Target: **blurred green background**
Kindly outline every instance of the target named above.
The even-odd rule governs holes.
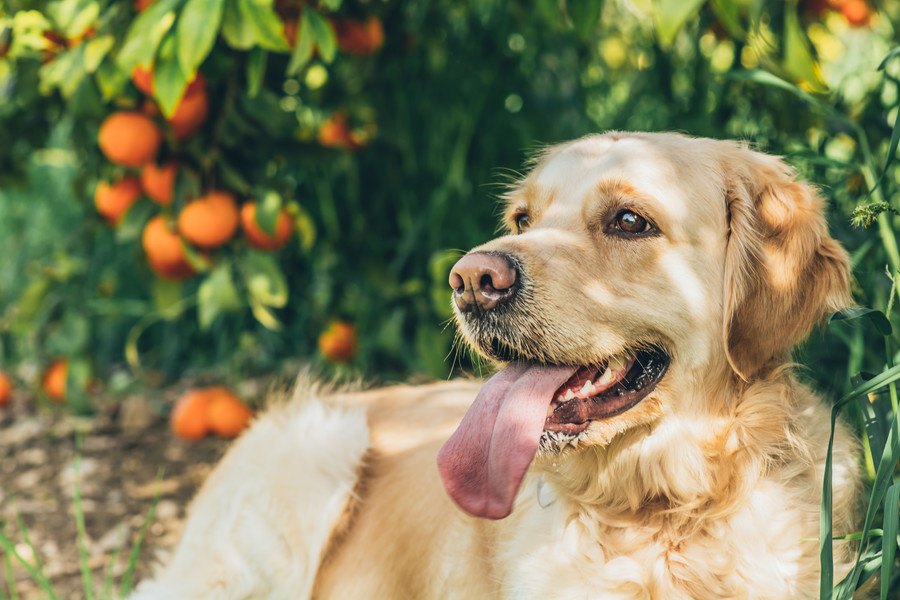
[[[897,114],[899,61],[893,60],[900,3],[863,1],[647,0],[592,2],[465,2],[200,0],[5,2],[0,37],[0,362],[20,385],[36,389],[45,368],[60,357],[68,361],[68,405],[89,412],[91,391],[168,382],[189,373],[215,371],[233,379],[274,370],[286,359],[312,361],[329,370],[390,380],[417,374],[446,378],[452,366],[471,368],[466,352],[451,352],[452,331],[446,275],[457,255],[494,235],[499,191],[516,177],[529,153],[541,145],[607,129],[666,130],[747,140],[764,151],[782,154],[831,199],[831,229],[854,254],[857,299],[885,312],[899,259],[894,233],[897,180],[891,143]],[[212,188],[230,190],[239,202],[264,199],[270,216],[287,209],[296,234],[277,252],[256,252],[238,231],[226,244],[204,252],[185,242],[195,276],[174,282],[159,277],[149,268],[140,237],[146,222],[157,213],[175,222],[187,201]],[[142,170],[113,164],[98,147],[98,127],[113,112],[137,110],[149,114],[166,137],[155,159],[179,161],[174,203],[162,208],[143,196],[114,227],[94,208],[95,186]],[[805,349],[815,378],[838,390],[857,372],[881,370],[886,359],[878,328],[835,325]],[[179,140],[166,124],[199,71],[209,107],[194,134]],[[333,356],[316,340],[335,321],[345,322],[346,351]],[[145,96],[129,79],[136,67],[152,73],[154,92]],[[872,227],[853,227],[854,211]]]
[[[500,191],[519,175],[529,154],[542,145],[604,130],[674,130],[696,135],[745,140],[764,151],[783,155],[829,199],[831,229],[853,255],[855,296],[862,307],[816,333],[800,352],[805,376],[836,396],[894,366],[898,357],[895,278],[900,268],[897,166],[900,2],[861,0],[647,0],[566,1],[232,0],[2,0],[0,32],[0,371],[47,406],[52,399],[74,412],[91,413],[96,400],[208,373],[227,383],[311,364],[326,375],[355,376],[377,381],[441,376],[479,368],[464,350],[454,349],[447,272],[461,252],[494,236]],[[282,212],[291,225],[291,239],[275,251],[254,248],[245,223],[212,248],[199,248],[184,223],[186,207],[209,190],[227,190],[239,206],[258,201],[250,226],[271,235]],[[877,511],[899,457],[895,387],[850,401],[848,415],[859,427]],[[98,185],[141,176],[145,163],[178,163],[171,204],[160,205],[138,190],[105,219],[97,207]],[[112,114],[137,112],[161,137],[141,160],[112,160],[99,129]],[[170,224],[182,267],[174,280],[149,267],[145,227],[157,214]],[[145,147],[150,136],[118,131],[112,145]],[[882,555],[873,543],[860,566]],[[177,123],[192,106],[187,133]]]

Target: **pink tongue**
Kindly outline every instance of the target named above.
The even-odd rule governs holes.
[[[474,516],[499,520],[509,515],[520,485],[537,449],[553,393],[574,374],[577,368],[533,365],[513,363],[487,380],[456,431],[440,450],[438,457],[438,468],[448,493],[461,509]]]

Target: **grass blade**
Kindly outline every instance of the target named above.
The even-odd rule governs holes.
[[[30,577],[35,581],[50,600],[59,600],[53,589],[52,585],[42,570],[37,568],[22,557],[16,549],[13,541],[4,533],[0,531],[0,546],[6,554],[16,559]]]
[[[79,552],[79,556],[84,592],[86,600],[93,600],[94,596],[92,574],[89,563],[89,556],[86,543],[87,537],[85,525],[84,514],[80,488],[80,474],[81,456],[76,457],[75,468],[75,476],[73,486],[73,496],[77,533],[77,539]],[[80,442],[76,444],[80,448]]]
[[[891,575],[893,570],[895,553],[897,545],[898,521],[900,517],[900,484],[893,484],[888,490],[885,498],[883,524],[881,578],[881,600],[887,600],[890,592]]]
[[[900,411],[893,414],[890,432],[876,470],[876,475],[870,495],[862,532],[865,536],[872,524],[889,486],[892,482],[893,471],[900,457]],[[848,576],[848,584],[843,593],[838,598],[845,598],[854,590],[861,574],[861,561],[865,546],[861,544],[857,554],[857,559],[853,569]],[[888,369],[862,386],[866,387],[877,379],[883,380],[883,386],[889,385],[900,378],[900,365]],[[891,372],[896,372],[894,376],[882,377]]]
[[[155,512],[161,496],[161,489],[158,484],[162,480],[163,472],[161,468],[157,475],[157,488],[153,500],[132,547],[129,557],[128,563],[122,577],[119,593],[120,597],[125,597],[131,592],[133,584],[133,578],[142,545],[147,532],[155,517]]]
[[[832,540],[833,535],[832,512],[832,473],[833,469],[832,458],[836,422],[840,412],[851,400],[882,388],[900,379],[900,366],[894,366],[855,387],[835,403],[831,417],[831,426],[824,469],[823,486],[820,515],[820,599],[831,598],[833,593],[833,580],[834,570]],[[872,505],[876,497],[874,488],[861,537],[867,537],[871,522],[869,514],[872,510]],[[895,444],[897,420],[895,417],[892,424],[892,433],[885,447],[885,453]],[[863,550],[862,544],[852,574],[858,577],[858,570]],[[879,472],[882,468],[883,457],[879,464]],[[876,484],[881,473],[876,473]]]
[[[17,600],[19,598],[13,569],[12,560],[10,554],[6,552],[2,553],[3,558],[4,572],[7,590],[10,600]],[[6,525],[4,522],[3,530],[6,531]]]

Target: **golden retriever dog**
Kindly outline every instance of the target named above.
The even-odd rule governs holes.
[[[195,499],[181,541],[168,565],[134,595],[141,599],[468,599],[809,598],[818,595],[818,517],[830,416],[830,405],[797,379],[789,353],[825,316],[850,304],[848,255],[828,233],[821,198],[780,160],[733,142],[654,133],[607,133],[548,148],[506,196],[505,235],[474,249],[449,274],[459,332],[472,349],[497,364],[499,371],[485,382],[458,381],[357,392],[324,392],[301,382],[290,401],[272,407],[236,442]],[[836,535],[853,531],[859,481],[856,442],[846,426],[839,423],[834,446],[834,527]],[[837,543],[837,573],[846,572],[850,549]]]

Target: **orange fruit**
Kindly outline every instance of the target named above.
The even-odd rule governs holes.
[[[106,182],[98,182],[95,191],[95,205],[98,212],[109,222],[114,225],[118,224],[129,209],[141,195],[141,187],[137,179],[133,177],[124,177],[111,184]]]
[[[350,129],[347,122],[347,115],[343,111],[339,111],[330,116],[320,127],[317,135],[317,139],[322,146],[333,148],[350,149],[354,149],[358,148],[362,145]]]
[[[147,163],[142,169],[140,175],[140,184],[147,196],[157,203],[162,206],[167,206],[172,202],[174,193],[174,188],[177,172],[177,163],[170,161],[161,166],[153,162]]]
[[[371,54],[382,46],[384,42],[384,34],[382,22],[378,17],[371,16],[364,22],[351,19],[338,20],[333,23],[339,48],[348,54],[361,55]]]
[[[276,220],[274,234],[270,235],[261,228],[256,221],[256,202],[246,202],[241,209],[241,223],[246,237],[250,245],[262,250],[276,250],[284,246],[290,238],[293,232],[293,226],[290,216],[286,210],[281,210]]]
[[[66,394],[68,371],[68,360],[64,358],[60,358],[53,361],[45,371],[42,378],[42,389],[51,400],[58,403],[64,402]]]
[[[153,83],[154,73],[152,67],[146,67],[139,65],[132,71],[132,81],[136,88],[144,94],[152,97],[154,89]],[[196,77],[187,85],[184,95],[188,96],[205,88],[205,80],[202,75],[198,73]]]
[[[298,24],[296,19],[291,19],[283,22],[283,31],[285,38],[290,46],[292,48],[296,46],[298,30]]]
[[[205,87],[205,81],[199,76],[188,88],[169,121],[176,137],[180,140],[185,140],[197,132],[207,120],[209,109],[208,97]]]
[[[188,440],[195,441],[199,440],[206,436],[209,431],[207,412],[212,396],[207,388],[188,391],[176,402],[170,417],[170,428],[178,436]]]
[[[162,133],[152,120],[140,112],[120,111],[112,114],[106,118],[100,127],[98,141],[103,154],[111,161],[117,164],[130,167],[137,167],[152,161],[156,155],[162,139]]]
[[[209,391],[212,397],[207,410],[207,420],[210,429],[218,435],[227,438],[235,437],[247,427],[253,415],[250,408],[226,388],[210,388]]]
[[[239,224],[239,215],[236,201],[230,193],[221,191],[210,191],[205,195],[189,202],[181,212],[178,218],[178,229],[182,236],[194,244],[203,248],[213,248],[221,246],[233,237]]]
[[[10,402],[12,393],[13,385],[11,379],[4,372],[0,372],[0,407],[6,406]]]
[[[331,324],[319,337],[318,342],[318,346],[321,353],[327,360],[337,363],[350,361],[356,354],[358,345],[356,329],[352,324],[342,321],[338,321]]]
[[[848,22],[853,26],[858,27],[864,26],[868,24],[871,18],[871,10],[868,4],[865,0],[849,0],[840,6],[840,11]]]
[[[150,6],[155,3],[156,0],[134,0],[133,4],[134,10],[138,12],[142,12]]]
[[[144,94],[150,96],[153,92],[153,72],[151,69],[138,65],[132,73],[132,81],[136,88]]]
[[[166,279],[177,280],[188,278],[196,274],[194,270],[188,262],[181,239],[176,232],[172,231],[163,216],[158,215],[150,220],[146,225],[142,237],[142,243],[151,269],[161,277]]]

